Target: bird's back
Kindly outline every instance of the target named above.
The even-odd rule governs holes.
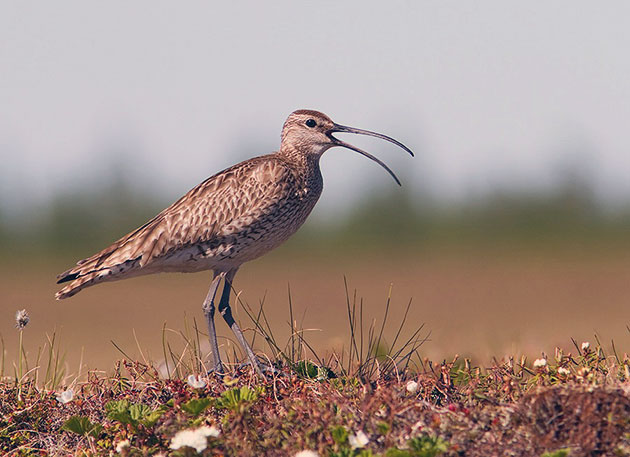
[[[301,226],[321,194],[322,182],[318,164],[298,164],[277,153],[247,160],[231,167],[207,179],[145,224],[94,255],[78,262],[77,266],[59,275],[58,282],[71,282],[55,295],[57,299],[70,297],[82,289],[100,282],[165,271],[191,272],[212,269],[226,271],[267,252],[282,243]]]

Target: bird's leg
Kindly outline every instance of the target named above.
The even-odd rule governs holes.
[[[220,281],[225,275],[225,273],[215,271],[213,280],[211,284],[207,295],[202,307],[205,316],[207,321],[213,364],[213,371],[216,373],[223,373],[223,368],[219,352],[214,320],[215,306],[214,301]]]
[[[220,302],[218,308],[222,316],[235,335],[240,345],[246,352],[251,365],[259,376],[264,377],[259,363],[251,348],[247,342],[239,326],[233,318],[229,302],[229,298],[232,286],[232,282],[238,269],[234,269],[227,272]]]

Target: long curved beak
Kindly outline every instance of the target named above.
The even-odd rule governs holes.
[[[399,186],[401,186],[401,182],[391,169],[384,163],[381,160],[367,152],[360,149],[333,136],[333,133],[341,132],[342,133],[352,133],[376,137],[393,143],[407,152],[413,157],[414,153],[410,149],[400,142],[392,138],[382,134],[366,130],[335,124],[327,133],[327,135],[335,146],[339,146],[347,148],[359,153],[374,161],[384,168],[393,178]]]

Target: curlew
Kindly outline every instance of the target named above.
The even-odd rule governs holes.
[[[204,181],[148,222],[92,256],[79,261],[75,267],[59,275],[57,283],[70,283],[54,295],[58,299],[65,299],[74,295],[84,288],[103,282],[162,272],[194,272],[213,270],[213,278],[207,295],[203,303],[203,311],[207,321],[214,372],[223,373],[214,323],[215,299],[222,278],[224,283],[218,306],[218,310],[242,347],[254,369],[261,375],[260,365],[232,314],[229,303],[231,288],[236,273],[241,265],[274,249],[292,235],[302,225],[319,198],[324,186],[318,160],[326,150],[338,146],[353,150],[378,163],[400,184],[398,178],[382,161],[370,154],[333,136],[334,133],[351,133],[373,136],[393,143],[413,155],[411,150],[393,138],[374,132],[335,124],[326,114],[309,110],[297,110],[289,116],[283,126],[279,151],[270,154],[249,159],[220,172]]]

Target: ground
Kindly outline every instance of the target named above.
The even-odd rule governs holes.
[[[172,448],[187,440],[204,455],[247,456],[255,455],[292,456],[305,449],[323,456],[563,456],[630,455],[630,358],[617,348],[627,347],[626,302],[630,294],[629,269],[626,255],[488,255],[477,252],[473,255],[345,256],[336,262],[303,256],[270,258],[245,266],[237,278],[236,314],[258,354],[273,368],[263,380],[235,361],[243,359],[220,322],[221,347],[231,372],[223,377],[207,374],[208,352],[200,306],[210,280],[208,275],[160,275],[94,287],[63,303],[53,301],[55,273],[67,268],[68,261],[34,263],[17,261],[2,265],[0,281],[6,318],[0,321],[3,360],[0,366],[0,455],[84,455],[107,456],[197,455],[194,447]],[[22,330],[16,329],[12,315],[21,308],[29,309],[31,320]]]
[[[424,359],[419,370],[404,369],[404,356],[394,364],[384,356],[360,357],[345,367],[339,361],[327,367],[303,360],[275,362],[264,380],[255,376],[247,366],[239,366],[227,376],[208,375],[163,379],[154,368],[138,362],[120,361],[111,376],[91,372],[86,381],[75,384],[71,393],[64,385],[53,391],[35,387],[35,383],[5,379],[0,390],[0,449],[9,455],[120,455],[127,456],[163,455],[288,456],[307,449],[321,456],[483,456],[498,455],[521,456],[563,456],[630,455],[630,409],[629,358],[605,353],[602,348],[583,344],[571,354],[558,350],[554,357],[533,361],[507,359],[486,369],[472,366],[467,359],[435,364]],[[175,447],[183,442],[197,447]],[[174,436],[187,429],[187,435]]]

